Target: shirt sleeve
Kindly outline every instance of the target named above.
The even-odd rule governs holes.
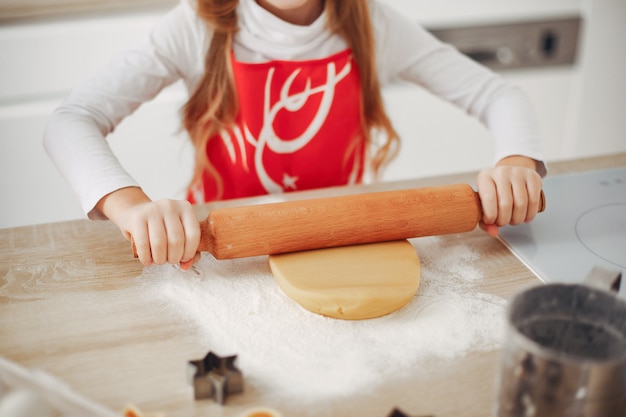
[[[197,17],[191,5],[187,0],[183,0],[180,4],[167,14],[140,45],[119,54],[86,82],[72,91],[61,106],[52,113],[44,134],[44,147],[59,170],[79,197],[84,211],[92,219],[104,218],[103,214],[96,210],[95,206],[102,197],[121,188],[139,185],[122,166],[111,150],[105,138],[126,117],[131,114],[143,103],[152,99],[165,87],[183,77],[189,89],[197,79],[198,70],[204,62],[203,53],[206,42],[200,34],[204,27]]]
[[[521,89],[503,80],[500,76],[462,54],[452,46],[441,42],[417,23],[411,21],[385,5],[372,1],[372,18],[376,35],[379,76],[383,85],[395,79],[405,80],[419,85],[445,100],[463,109],[469,114],[479,119],[491,132],[495,145],[494,158],[496,162],[507,156],[522,155],[538,160],[537,171],[543,176],[546,172],[541,145],[541,137],[531,104]]]

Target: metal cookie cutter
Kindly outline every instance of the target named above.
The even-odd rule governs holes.
[[[221,357],[210,351],[203,359],[189,361],[190,376],[194,389],[194,397],[196,400],[203,399],[212,399],[220,404],[224,404],[227,396],[243,392],[243,376],[239,369],[235,367],[234,363],[237,357],[236,355],[224,357]]]

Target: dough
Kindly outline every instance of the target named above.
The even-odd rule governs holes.
[[[382,316],[397,310],[409,302],[418,290],[420,279],[420,265],[418,256],[413,246],[406,240],[395,241],[306,251],[285,254],[271,255],[269,261],[272,272],[280,288],[290,297],[307,310],[327,316],[344,319],[364,319]]]
[[[256,407],[245,411],[238,417],[282,417],[282,414],[275,410],[270,408],[264,407]]]

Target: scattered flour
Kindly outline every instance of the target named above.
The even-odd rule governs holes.
[[[495,296],[479,292],[475,285],[483,278],[480,271],[472,265],[479,263],[478,254],[460,240],[452,241],[436,237],[412,240],[420,256],[422,267],[422,281],[416,297],[401,310],[381,318],[358,321],[347,321],[328,318],[307,311],[283,294],[272,277],[266,257],[219,261],[206,254],[196,266],[200,273],[183,272],[169,266],[148,267],[138,279],[145,285],[144,296],[152,302],[159,299],[166,308],[197,325],[199,342],[220,355],[238,354],[237,362],[246,379],[257,391],[298,401],[302,403],[338,399],[389,382],[400,373],[432,358],[454,358],[472,351],[492,350],[501,346],[505,300]]]

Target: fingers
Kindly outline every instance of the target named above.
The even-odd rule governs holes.
[[[481,171],[477,180],[478,190],[481,201],[483,215],[482,222],[486,225],[504,226],[508,224],[515,225],[533,220],[539,210],[541,187],[541,177],[533,170],[525,167],[503,166]],[[485,229],[493,236],[494,229]]]
[[[200,230],[198,220],[190,204],[186,201],[168,200],[160,200],[160,201],[145,203],[135,207],[129,221],[128,229],[133,239],[139,259],[144,265],[169,263],[173,264],[186,263],[190,267],[200,258],[196,256],[200,240]]]
[[[196,253],[192,259],[188,261],[181,261],[180,264],[181,269],[185,271],[189,270],[195,263],[199,261],[201,256],[199,252],[196,252]]]
[[[507,198],[506,199],[508,205],[506,208],[506,213],[499,213],[497,222],[501,225],[507,224],[516,225],[524,222],[527,217],[529,206],[529,196],[525,181],[519,178],[512,178]],[[506,184],[503,184],[502,187],[506,188]]]
[[[147,224],[139,223],[135,225],[130,227],[125,233],[126,236],[131,239],[135,247],[136,252],[139,259],[145,266],[150,265],[152,261],[148,229]]]
[[[482,222],[478,225],[484,230],[491,236],[493,237],[497,237],[499,233],[499,228],[497,225],[493,224],[486,224]]]
[[[539,181],[532,181],[527,185],[529,198],[527,215],[524,221],[528,223],[534,219],[539,211],[542,205],[542,183],[540,178]]]
[[[498,194],[496,188],[496,184],[491,175],[490,170],[484,170],[479,173],[477,180],[478,194],[479,194],[483,216],[481,221],[486,225],[495,224],[498,216]]]
[[[183,251],[180,260],[182,268],[182,263],[188,263],[190,267],[199,260],[200,255],[199,255],[198,250],[201,235],[199,223],[194,211],[191,209],[191,205],[189,205],[189,210],[185,210],[181,217],[181,221],[184,232],[184,236],[185,242]]]

